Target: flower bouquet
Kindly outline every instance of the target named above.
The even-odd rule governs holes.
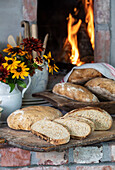
[[[53,70],[55,70],[57,72],[59,68],[55,65],[55,62],[51,55],[51,52],[48,53],[48,55],[45,55],[41,56],[41,52],[44,50],[43,45],[40,40],[32,37],[33,38],[27,38],[23,39],[23,43],[20,44],[20,46],[13,47],[9,44],[7,44],[7,48],[4,49],[3,52],[7,53],[7,57],[6,54],[4,57],[1,53],[0,56],[0,81],[5,83],[9,85],[10,87],[10,92],[12,92],[15,87],[15,83],[16,84],[21,87],[25,88],[26,87],[26,83],[24,81],[25,77],[29,76],[27,75],[33,76],[35,72],[35,69],[41,70],[41,72],[43,68],[42,67],[46,64],[48,65],[49,73],[52,73],[53,75]],[[34,50],[37,54],[37,58],[36,56],[34,59],[32,54]]]

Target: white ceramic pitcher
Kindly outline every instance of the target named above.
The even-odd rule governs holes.
[[[10,94],[10,86],[4,83],[0,82],[0,107],[4,108],[3,109],[2,116],[1,114],[1,119],[2,121],[6,121],[7,117],[14,111],[21,108],[22,103],[22,99],[24,96],[25,91],[27,90],[31,83],[31,77],[29,76],[28,75],[29,81],[26,88],[23,89],[22,92],[17,88],[17,86],[16,84],[14,89]]]

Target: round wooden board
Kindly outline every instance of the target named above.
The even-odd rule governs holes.
[[[32,134],[31,132],[18,130],[13,130],[8,127],[6,127],[0,128],[0,137],[5,138],[8,142],[8,144],[12,145],[12,146],[21,148],[22,149],[33,151],[38,151],[43,152],[48,151],[46,152],[53,151],[62,151],[79,146],[84,146],[92,144],[95,144],[100,142],[109,141],[115,139],[115,119],[113,122],[113,125],[111,129],[107,131],[95,131],[90,134],[87,138],[81,140],[71,139],[69,143],[61,145],[56,146],[49,143]]]

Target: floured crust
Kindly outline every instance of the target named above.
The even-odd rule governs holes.
[[[41,120],[35,123],[31,126],[31,132],[36,135],[40,137],[42,139],[52,144],[57,145],[68,143],[70,139],[70,134],[67,129],[63,126],[55,122],[53,122],[49,120]]]
[[[98,77],[102,77],[102,74],[98,71],[92,68],[87,68],[85,69],[74,69],[70,75],[68,79],[68,83],[69,82],[77,84],[83,84],[87,81],[93,78]]]
[[[99,102],[98,98],[92,93],[84,87],[82,86],[70,83],[59,83],[57,84],[53,87],[52,92],[58,95],[66,97],[70,99],[71,99],[84,102]]]
[[[104,110],[100,108],[96,107],[85,107],[83,108],[75,109],[69,112],[68,112],[66,116],[79,116],[84,117],[94,122],[95,126],[95,130],[107,130],[111,128],[112,127],[112,123],[113,121],[111,116]]]
[[[104,78],[97,78],[93,79],[87,82],[85,85],[89,90],[96,94],[101,98],[103,99],[115,101],[115,81],[110,79]]]
[[[47,119],[52,120],[61,116],[62,116],[62,114],[59,110],[52,107],[46,106],[29,106],[31,107],[27,107],[22,109],[17,110],[11,114],[9,116],[7,119],[7,123],[10,128],[20,130],[18,129],[25,130],[30,130],[31,125],[37,121],[43,119]]]

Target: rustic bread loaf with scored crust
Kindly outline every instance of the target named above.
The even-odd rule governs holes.
[[[77,116],[73,116],[72,114],[68,115],[70,114],[67,115],[66,113],[63,117],[64,119],[67,118],[65,119],[69,118],[67,119],[71,118],[75,119],[77,121],[84,122],[88,124],[89,125],[90,125],[92,131],[96,130],[95,129],[95,125],[94,122],[86,118]],[[59,119],[58,117],[57,119]],[[54,120],[55,122],[55,119]]]
[[[85,85],[88,89],[97,95],[98,95],[98,97],[103,99],[115,101],[115,81],[107,78],[95,78],[93,79],[88,81]]]
[[[67,129],[63,126],[55,122],[48,120],[42,120],[38,121],[31,126],[31,132],[36,135],[50,143],[55,145],[59,145],[64,144],[69,142],[70,138],[70,134]]]
[[[52,92],[58,95],[66,97],[70,99],[71,99],[83,102],[99,102],[98,98],[92,93],[84,87],[80,85],[73,84],[68,82],[69,83],[58,83],[53,87]]]
[[[9,127],[13,129],[30,130],[31,125],[39,120],[43,119],[47,119],[52,120],[61,116],[62,116],[62,114],[59,110],[52,107],[46,106],[30,106],[28,107],[14,111],[12,114],[11,113],[7,119],[7,123]]]
[[[62,118],[55,119],[54,121],[61,124],[65,127],[67,128],[70,133],[70,137],[73,138],[78,139],[82,138],[86,138],[91,132],[91,128],[90,125],[85,122],[82,122],[77,119],[76,119],[72,117],[65,118],[61,117]]]
[[[94,107],[85,107],[83,108],[75,109],[67,113],[66,116],[77,116],[75,117],[79,116],[84,117],[88,119],[89,119],[94,122],[95,126],[95,130],[107,130],[111,128],[112,126],[112,118],[106,111],[101,109],[102,108]]]
[[[96,77],[102,77],[102,74],[98,71],[92,68],[87,68],[83,69],[74,69],[70,75],[68,79],[68,83],[69,82],[77,84],[83,84],[89,80]]]

